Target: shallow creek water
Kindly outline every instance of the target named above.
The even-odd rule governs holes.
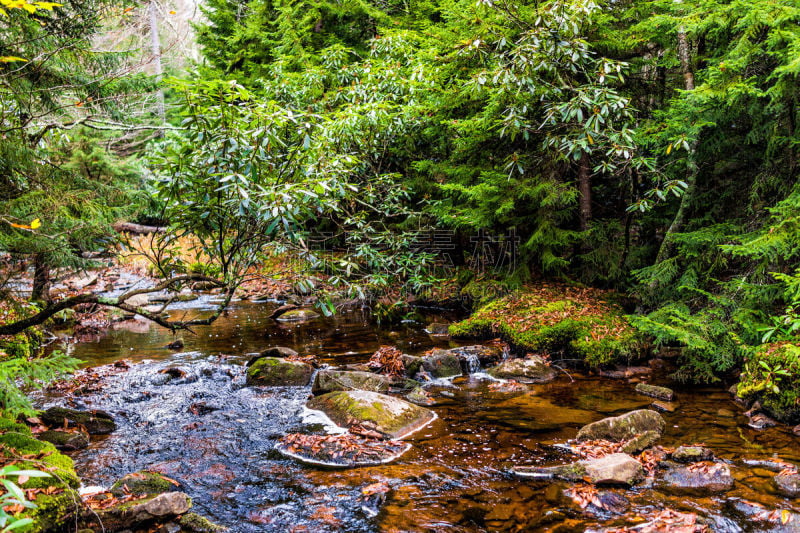
[[[90,367],[129,358],[134,363],[128,371],[106,378],[101,392],[79,397],[75,406],[107,410],[114,415],[120,428],[110,436],[94,440],[88,449],[72,454],[86,485],[107,485],[127,473],[142,469],[157,470],[178,481],[193,499],[196,510],[235,532],[278,531],[576,531],[635,523],[636,515],[665,507],[696,512],[711,520],[715,531],[772,531],[735,513],[732,503],[739,498],[761,503],[770,509],[800,510],[799,505],[776,494],[771,484],[772,472],[743,464],[742,459],[780,459],[800,464],[799,440],[785,426],[754,431],[724,388],[677,388],[678,410],[663,415],[668,423],[662,446],[704,443],[730,464],[737,484],[732,492],[712,497],[673,496],[645,486],[619,492],[631,501],[631,511],[621,516],[583,511],[560,495],[567,484],[516,478],[508,472],[515,465],[571,463],[576,458],[554,446],[573,437],[582,424],[650,405],[652,400],[636,394],[632,383],[574,374],[524,392],[494,392],[480,375],[456,378],[452,385],[432,388],[438,420],[409,438],[414,448],[391,465],[345,470],[324,470],[303,466],[276,453],[272,447],[285,433],[315,429],[303,406],[310,392],[305,388],[244,388],[244,364],[249,354],[275,345],[286,346],[330,364],[364,362],[380,345],[393,344],[407,353],[419,354],[436,345],[446,347],[448,343],[432,340],[417,323],[390,330],[370,325],[359,312],[293,325],[280,325],[268,318],[274,304],[238,303],[215,324],[184,335],[185,347],[178,353],[164,348],[174,337],[162,329],[143,325],[113,330],[95,342],[73,345],[72,353]],[[378,516],[371,517],[361,509],[362,488],[380,480],[392,488]],[[171,379],[160,370],[178,366],[187,375]],[[44,404],[63,404],[63,399],[47,397]],[[203,310],[189,309],[173,313],[197,313]]]

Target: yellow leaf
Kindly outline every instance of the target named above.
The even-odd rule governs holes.
[[[27,62],[27,59],[15,56],[0,56],[0,63],[19,62]]]
[[[41,222],[39,218],[37,218],[33,220],[30,225],[31,229],[36,229],[40,227],[41,226]]]
[[[168,13],[172,15],[176,14],[176,11],[175,10],[172,10]]]
[[[672,150],[672,146],[671,144],[667,146],[666,153],[668,156],[671,152]]]
[[[787,510],[785,509],[781,511],[781,523],[785,525],[791,518],[791,513]]]
[[[587,134],[587,137],[589,144],[593,144],[593,139],[591,135]]]

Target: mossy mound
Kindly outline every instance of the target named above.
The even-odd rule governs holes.
[[[763,409],[778,420],[789,423],[800,423],[800,342],[779,342],[766,344],[758,348],[753,355],[749,357],[741,374],[740,381],[737,387],[737,395],[747,400],[760,402]]]
[[[110,491],[115,497],[121,497],[128,493],[136,495],[156,495],[176,490],[176,484],[162,475],[156,472],[144,471],[139,471],[124,476],[113,484]]]
[[[637,333],[630,324],[621,307],[613,301],[615,293],[593,289],[585,289],[560,285],[540,285],[522,289],[484,305],[469,318],[450,326],[449,331],[454,338],[484,338],[500,336],[524,351],[565,350],[570,354],[579,357],[592,367],[633,359],[641,350]]]
[[[35,498],[36,509],[23,512],[20,516],[28,516],[34,520],[33,524],[24,528],[25,532],[52,531],[66,530],[67,521],[77,512],[80,499],[76,490],[80,485],[80,481],[75,471],[73,460],[56,450],[53,444],[35,439],[27,426],[13,422],[5,418],[0,418],[0,462],[5,462],[25,457],[26,460],[15,463],[19,468],[39,470],[49,473],[52,477],[44,478],[31,478],[21,486],[25,489],[44,489],[51,494],[38,493]]]

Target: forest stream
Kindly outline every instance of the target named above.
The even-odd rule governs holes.
[[[214,324],[184,335],[180,352],[164,348],[175,339],[161,328],[130,320],[96,340],[72,345],[72,354],[89,367],[117,364],[121,369],[102,378],[100,386],[68,398],[52,390],[38,399],[42,406],[59,405],[109,411],[117,422],[117,430],[108,436],[94,437],[88,448],[71,454],[84,485],[108,486],[123,475],[140,470],[157,471],[176,481],[192,499],[195,510],[235,532],[282,531],[586,531],[647,522],[645,517],[662,508],[698,514],[717,532],[776,531],[782,527],[774,516],[796,517],[797,506],[777,493],[771,482],[776,473],[763,466],[771,461],[800,462],[798,438],[785,426],[754,430],[724,386],[684,389],[656,373],[651,381],[675,387],[674,412],[662,412],[667,427],[659,444],[665,447],[702,443],[729,466],[736,485],[730,491],[711,495],[675,493],[652,481],[628,489],[612,488],[607,490],[620,496],[610,510],[588,505],[583,508],[565,495],[570,482],[522,478],[511,473],[513,466],[563,464],[577,460],[563,445],[586,423],[650,406],[654,399],[636,393],[630,379],[612,379],[565,371],[552,383],[505,388],[480,371],[429,385],[437,420],[407,438],[413,448],[391,464],[349,469],[326,469],[303,465],[274,451],[276,441],[288,433],[323,432],[320,418],[305,408],[310,387],[245,387],[245,363],[251,355],[271,346],[287,346],[303,354],[313,354],[323,366],[365,362],[383,344],[417,356],[434,347],[452,347],[458,344],[427,335],[422,323],[407,323],[392,329],[374,326],[358,310],[296,324],[281,324],[269,318],[275,303],[238,302]],[[390,490],[373,498],[365,488],[379,482]],[[181,306],[202,314],[206,298]]]

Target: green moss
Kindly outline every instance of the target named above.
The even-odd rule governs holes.
[[[800,423],[800,342],[782,342],[762,345],[747,360],[737,388],[737,395],[750,401],[759,401],[764,409],[771,415],[780,420],[789,423]]]
[[[595,367],[632,359],[640,353],[640,343],[636,332],[618,305],[610,301],[611,294],[598,290],[559,286],[540,286],[526,288],[496,300],[478,309],[469,319],[450,325],[449,332],[454,338],[485,338],[499,335],[520,349],[527,351],[551,351],[562,350],[585,361],[590,366]]]
[[[44,337],[42,332],[35,328],[29,328],[21,333],[11,336],[0,338],[0,352],[5,352],[8,356],[16,358],[28,358],[34,356],[39,350],[43,341]]]
[[[263,357],[256,360],[247,370],[247,380],[248,384],[270,386],[303,386],[309,383],[313,369],[307,364],[289,361],[279,358]]]
[[[34,439],[28,427],[5,418],[0,417],[0,453],[6,461],[24,456],[29,459],[16,464],[23,469],[35,469],[50,473],[52,477],[46,478],[31,478],[21,486],[26,489],[56,487],[60,491],[56,494],[37,494],[35,501],[38,508],[22,513],[23,516],[28,516],[34,519],[34,523],[21,531],[38,531],[59,530],[66,521],[76,511],[80,498],[74,489],[80,486],[80,480],[75,472],[73,460],[57,451],[54,445]]]
[[[216,533],[227,530],[224,527],[214,524],[207,519],[195,513],[188,513],[180,517],[178,522],[182,529],[188,531],[195,533]]]
[[[114,483],[109,492],[118,497],[123,496],[126,492],[137,495],[155,495],[175,490],[175,485],[160,474],[156,472],[144,471],[140,471],[125,476]]]

